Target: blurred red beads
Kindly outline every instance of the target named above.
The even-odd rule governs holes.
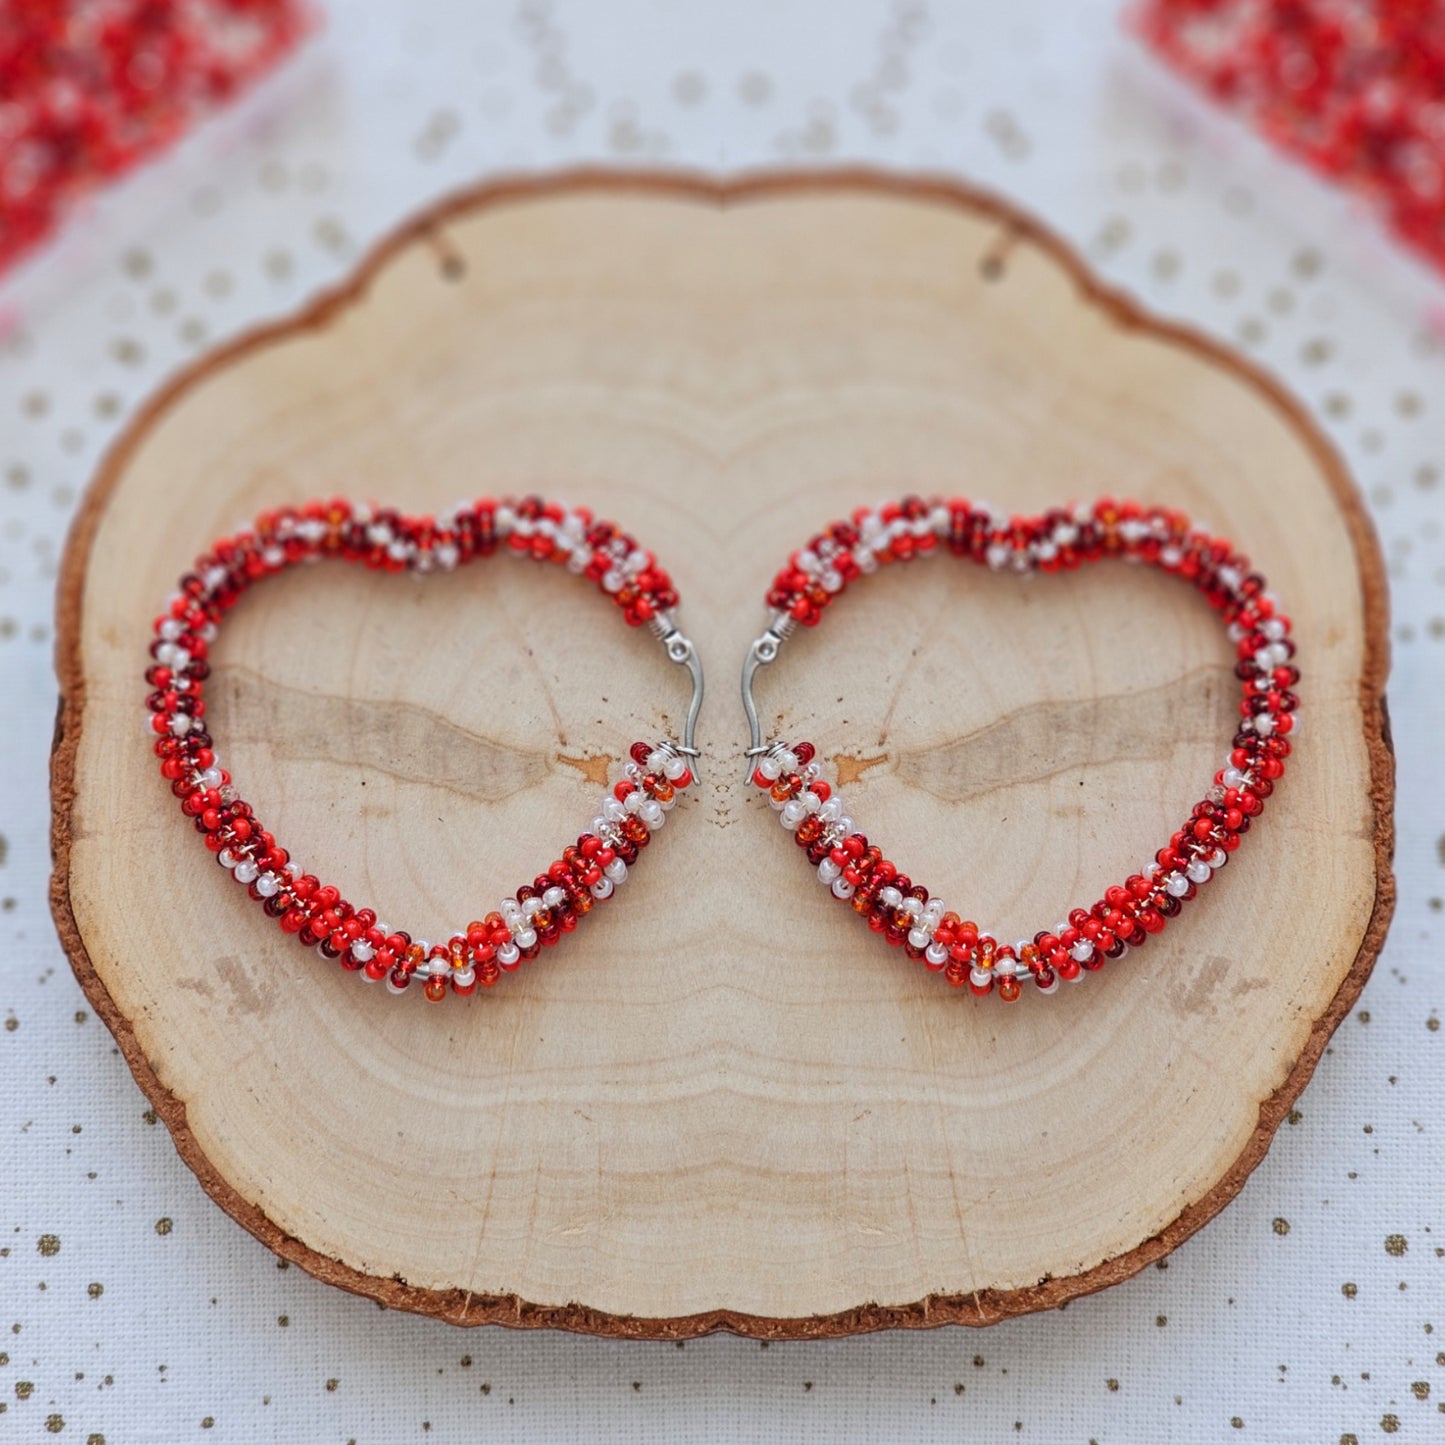
[[[1328,177],[1365,194],[1399,237],[1438,267],[1445,267],[1445,6],[1434,0],[1225,0],[1141,0],[1133,23],[1148,45],[1171,66],[1246,119],[1271,142]]]
[[[312,26],[312,9],[298,0],[27,0],[0,4],[0,272],[52,232],[78,196],[122,174],[179,138],[205,115],[234,96],[277,63]]]

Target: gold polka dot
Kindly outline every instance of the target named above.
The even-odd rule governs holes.
[[[37,1245],[38,1250],[41,1255],[48,1257],[52,1257],[58,1254],[60,1250],[60,1240],[58,1236],[52,1233],[47,1233],[40,1236]]]
[[[65,1423],[63,1417],[58,1413],[53,1413],[47,1417],[45,1427],[48,1433],[57,1434],[63,1431]]]
[[[1280,1217],[1275,1217],[1272,1222],[1272,1227],[1276,1235],[1283,1236],[1287,1235],[1290,1230],[1290,1225],[1287,1219]]]
[[[744,75],[739,82],[739,94],[746,104],[757,106],[765,105],[772,98],[773,86],[768,76],[760,72],[753,71]]]
[[[1406,1254],[1408,1246],[1406,1237],[1401,1234],[1389,1234],[1384,1241],[1385,1252],[1392,1257],[1400,1257]]]
[[[1341,1287],[1341,1292],[1344,1297],[1348,1299],[1355,1299],[1358,1294],[1358,1286],[1353,1282],[1345,1282]]]
[[[672,88],[674,97],[679,104],[687,106],[698,105],[706,97],[706,82],[703,76],[694,71],[681,72],[674,78]]]
[[[21,1400],[26,1400],[32,1395],[34,1388],[33,1382],[24,1380],[16,1381],[15,1390],[17,1398]]]
[[[169,1217],[162,1217],[156,1221],[154,1228],[157,1235],[166,1236],[172,1232],[173,1228],[173,1220]]]

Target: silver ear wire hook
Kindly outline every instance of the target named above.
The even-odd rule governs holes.
[[[661,613],[650,620],[649,625],[655,636],[663,643],[670,661],[687,667],[692,681],[692,695],[686,716],[681,742],[673,744],[675,751],[687,757],[694,780],[701,781],[698,763],[699,753],[695,743],[695,731],[704,696],[704,677],[700,657],[695,646],[676,626],[669,614]]]
[[[771,744],[764,743],[753,690],[754,678],[759,668],[775,660],[782,643],[790,636],[797,624],[787,612],[776,613],[767,629],[753,642],[743,664],[741,682],[742,701],[749,725],[750,743],[744,755],[751,772],[751,760],[768,751]]]

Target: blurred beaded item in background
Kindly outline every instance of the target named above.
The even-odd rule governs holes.
[[[1319,172],[1362,193],[1402,239],[1438,268],[1445,268],[1445,4],[1433,0],[1141,0],[1131,22],[1155,52],[1218,101],[1242,115],[1273,144],[1302,159]]]
[[[316,21],[314,12],[299,0],[0,0],[0,273],[60,225],[76,198],[125,172],[182,136],[203,116],[233,98],[287,54]]]

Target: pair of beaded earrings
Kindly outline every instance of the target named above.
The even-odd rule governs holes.
[[[1148,941],[1229,861],[1283,773],[1296,722],[1298,673],[1289,622],[1247,559],[1176,511],[1108,500],[1012,518],[979,503],[909,497],[834,522],[788,559],[765,599],[773,616],[743,663],[742,696],[750,728],[749,773],[826,888],[884,938],[956,986],[1013,1003],[1029,983],[1044,995]],[[572,932],[583,917],[614,894],[698,771],[694,733],[704,690],[699,654],[673,621],[678,598],[669,575],[629,534],[584,510],[530,498],[465,504],[439,517],[416,517],[339,499],[272,511],[200,557],[154,625],[146,725],[164,776],[211,854],[283,930],[338,964],[401,995],[417,978],[427,999],[473,994]],[[253,584],[298,563],[333,557],[388,572],[445,572],[499,550],[587,578],[621,610],[628,625],[647,628],[691,675],[692,695],[681,738],[634,744],[623,773],[588,825],[548,868],[442,944],[394,928],[302,869],[238,794],[208,735],[204,686],[220,621]],[[798,626],[816,625],[833,599],[878,568],[947,551],[1000,572],[1059,572],[1108,557],[1148,563],[1191,583],[1222,617],[1236,649],[1240,723],[1210,788],[1147,866],[1058,924],[1010,945],[966,919],[904,873],[855,824],[841,795],[826,781],[811,742],[764,739],[752,693],[753,680]]]

